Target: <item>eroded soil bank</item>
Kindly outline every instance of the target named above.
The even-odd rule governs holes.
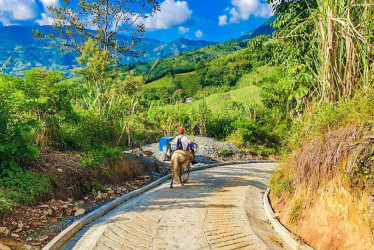
[[[279,213],[281,222],[290,230],[300,236],[315,249],[374,249],[374,217],[373,162],[374,142],[370,126],[350,125],[328,133],[304,143],[300,150],[295,150],[291,157],[280,165],[280,169],[276,171],[271,182],[272,184],[271,199],[273,208]]]
[[[373,214],[368,203],[369,197],[365,195],[360,199],[356,199],[350,195],[347,191],[332,183],[322,189],[318,190],[314,197],[309,200],[307,193],[301,193],[297,195],[298,198],[291,197],[284,195],[279,198],[272,197],[272,205],[275,211],[280,214],[281,223],[285,225],[289,230],[298,235],[311,246],[316,249],[374,249],[374,244],[372,218]]]

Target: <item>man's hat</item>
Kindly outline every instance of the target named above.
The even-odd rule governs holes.
[[[184,132],[184,128],[180,128],[179,131],[180,134],[183,134]]]

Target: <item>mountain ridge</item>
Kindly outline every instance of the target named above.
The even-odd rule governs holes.
[[[22,76],[24,71],[36,67],[46,67],[62,71],[69,75],[70,70],[77,66],[75,59],[77,55],[73,53],[62,54],[58,49],[44,45],[39,41],[35,40],[32,34],[35,29],[45,33],[49,33],[53,31],[52,26],[0,26],[0,66],[11,57],[12,59],[8,65],[4,68],[3,73],[14,75]],[[125,57],[122,63],[132,63],[144,61],[151,61],[176,55],[179,53],[196,49],[211,45],[218,44],[215,42],[200,40],[190,40],[183,37],[167,43],[156,39],[144,38],[142,43],[136,48],[148,52],[138,58],[130,57]],[[128,36],[120,35],[118,39],[127,39]]]
[[[257,28],[248,32],[236,39],[239,40],[248,40],[253,38],[259,35],[263,35],[268,34],[266,35],[270,35],[276,30],[270,25],[276,20],[276,16],[275,15],[271,17],[267,20],[267,21]]]
[[[49,68],[63,72],[68,75],[71,75],[71,70],[78,66],[75,59],[77,55],[73,53],[62,54],[59,50],[43,44],[39,41],[35,40],[32,34],[34,29],[40,30],[41,32],[48,33],[53,31],[53,26],[0,26],[0,67],[10,58],[13,59],[3,68],[3,73],[18,76],[23,76],[25,70],[33,68]],[[169,42],[163,42],[156,39],[148,38],[144,38],[142,43],[136,48],[147,52],[138,58],[132,57],[126,57],[120,62],[123,64],[128,64],[142,62],[149,62],[170,57],[175,56],[181,53],[199,49],[208,46],[220,44],[220,43],[202,40],[192,40],[182,37]],[[273,16],[261,26],[236,39],[237,40],[246,40],[262,34],[270,34],[275,30],[269,25],[274,21],[275,17]],[[129,36],[120,35],[119,39],[127,39]]]

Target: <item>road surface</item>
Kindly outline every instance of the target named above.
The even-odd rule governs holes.
[[[147,192],[125,203],[99,219],[88,225],[66,245],[64,249],[98,249],[102,250],[111,249],[247,249],[278,249],[286,246],[267,222],[262,202],[262,197],[275,164],[271,163],[256,163],[250,164],[224,166],[191,173],[190,182],[182,187],[177,180],[173,189],[169,188],[169,182]]]

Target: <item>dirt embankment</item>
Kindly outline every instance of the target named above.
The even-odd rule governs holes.
[[[374,142],[370,127],[354,126],[352,125],[327,134],[321,138],[317,138],[307,143],[294,155],[295,160],[283,166],[283,171],[291,177],[293,190],[289,192],[284,192],[279,198],[272,194],[272,204],[274,208],[281,216],[281,222],[289,229],[303,238],[308,244],[317,249],[374,249],[374,203],[373,174],[374,170],[373,159]]]

